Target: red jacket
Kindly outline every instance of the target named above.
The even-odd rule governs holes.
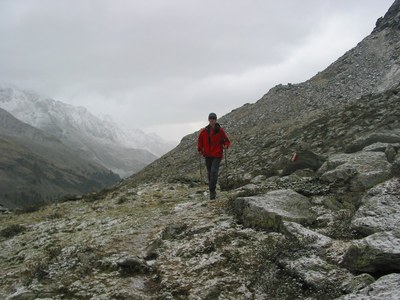
[[[223,144],[228,148],[230,147],[230,142],[225,132],[221,126],[217,122],[214,131],[209,125],[202,129],[201,130],[198,139],[198,152],[202,153],[204,157],[212,157],[223,158]]]

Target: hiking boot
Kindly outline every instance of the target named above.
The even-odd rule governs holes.
[[[216,192],[210,192],[210,200],[215,200],[216,198]]]

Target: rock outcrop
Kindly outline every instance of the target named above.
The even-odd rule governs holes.
[[[352,244],[346,253],[343,260],[343,265],[352,271],[358,272],[381,273],[385,274],[397,272],[400,270],[400,235],[398,231],[387,231],[373,234],[365,238],[353,241]]]
[[[245,226],[259,229],[263,229],[267,231],[282,231],[283,221],[293,221],[302,224],[310,224],[313,222],[314,218],[310,210],[311,204],[308,198],[291,190],[275,190],[263,195],[241,198],[240,197],[236,199],[234,204],[236,213],[239,219]]]
[[[354,230],[365,236],[380,232],[396,230],[400,228],[400,182],[399,178],[393,178],[368,190],[367,192],[361,201],[361,205],[352,219],[351,225]]]

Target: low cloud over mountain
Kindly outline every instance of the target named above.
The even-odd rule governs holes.
[[[0,90],[0,106],[20,120],[56,137],[69,147],[78,151],[82,158],[93,160],[123,177],[129,176],[141,169],[146,165],[171,149],[172,145],[152,135],[147,135],[139,129],[133,132],[124,130],[118,126],[109,118],[100,119],[82,107],[77,107],[51,99],[44,98],[32,92],[23,91],[16,88],[3,86]]]

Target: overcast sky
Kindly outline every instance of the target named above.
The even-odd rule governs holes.
[[[352,48],[372,31],[378,18],[384,15],[394,0],[166,0],[0,0],[0,83],[14,85],[19,88],[33,90],[45,96],[75,105],[83,106],[98,116],[107,114],[127,128],[139,128],[147,132],[154,132],[164,139],[177,141],[207,124],[208,112],[213,111],[221,116],[248,102],[254,103],[274,85],[303,82],[322,70]]]

